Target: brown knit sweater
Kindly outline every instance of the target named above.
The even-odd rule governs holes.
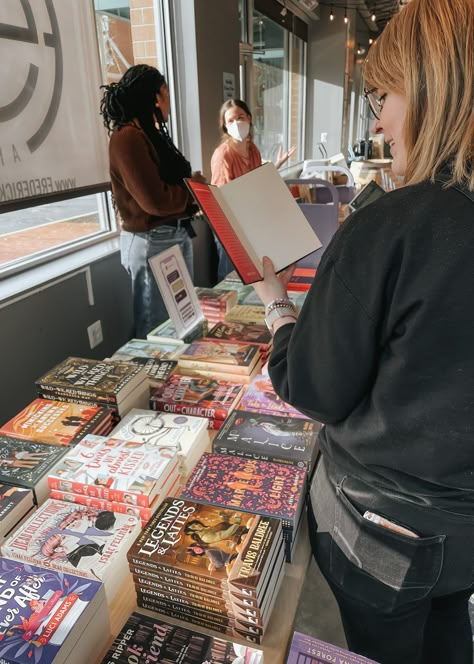
[[[159,157],[154,147],[142,129],[133,125],[127,125],[113,131],[110,139],[109,150],[111,183],[115,202],[121,217],[121,223],[123,230],[131,232],[143,232],[174,220],[191,216],[196,210],[190,194],[184,186],[167,184],[161,179],[159,171]]]

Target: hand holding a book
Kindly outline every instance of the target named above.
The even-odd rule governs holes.
[[[263,269],[263,280],[252,284],[257,294],[260,298],[265,306],[276,299],[284,299],[288,298],[287,291],[287,286],[295,269],[295,264],[291,265],[283,270],[276,274],[273,263],[269,257],[264,256],[262,261]]]

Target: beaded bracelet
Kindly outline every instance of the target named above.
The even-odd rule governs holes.
[[[265,317],[272,311],[277,308],[286,308],[290,309],[296,313],[297,311],[295,304],[291,300],[287,298],[276,298],[269,303],[265,308]]]

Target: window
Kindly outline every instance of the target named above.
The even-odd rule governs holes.
[[[263,159],[275,161],[280,147],[286,150],[293,145],[297,146],[297,151],[292,158],[294,162],[303,159],[304,103],[305,69],[306,45],[304,41],[262,13],[254,10],[253,17],[253,66],[252,77],[253,121],[255,129],[255,141],[261,152]]]

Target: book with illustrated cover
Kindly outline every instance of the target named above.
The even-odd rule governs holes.
[[[113,360],[118,359],[127,362],[142,366],[145,370],[147,375],[149,386],[152,388],[160,387],[175,371],[177,367],[177,360],[165,360],[161,359],[157,360],[149,358],[139,357],[135,357],[124,355],[114,354],[111,359]]]
[[[275,392],[269,376],[264,374],[261,374],[254,377],[251,383],[245,390],[239,408],[242,410],[264,414],[279,415],[289,417],[308,419],[306,416],[292,406],[283,401]]]
[[[289,653],[286,664],[326,664],[330,662],[345,664],[378,664],[377,662],[337,646],[325,642],[319,639],[294,631]]]
[[[282,178],[273,164],[267,163],[220,187],[199,183],[185,178],[186,183],[225,249],[236,270],[244,283],[249,284],[263,279],[262,257],[268,255],[272,260],[277,272],[281,270],[320,248],[321,244]]]
[[[178,359],[178,364],[182,370],[198,368],[245,375],[252,372],[255,366],[261,359],[261,355],[260,348],[254,344],[243,343],[239,342],[227,343],[215,340],[199,340],[191,343]]]
[[[146,380],[146,373],[142,367],[119,361],[100,361],[73,357],[69,357],[49,371],[35,382],[39,393],[52,399],[56,396],[86,398],[116,404]]]
[[[193,340],[201,338],[208,332],[208,321],[205,319],[200,320],[192,329],[185,334],[183,338],[179,338],[177,330],[172,320],[168,319],[146,334],[148,339],[152,341],[164,342],[168,341],[184,343],[191,343]]]
[[[234,343],[238,342],[245,343],[252,343],[259,344],[263,352],[267,351],[272,344],[272,337],[270,332],[265,325],[259,325],[231,322],[219,322],[211,328],[205,338],[225,342]]]
[[[14,527],[33,509],[34,503],[32,491],[24,488],[0,484],[0,544]]]
[[[49,568],[62,572],[102,581],[106,586],[106,592],[113,595],[124,581],[127,570],[125,553],[140,531],[140,520],[134,515],[120,514],[49,499],[26,521],[6,541],[2,546],[2,554],[6,557]]]
[[[0,436],[0,483],[22,487],[33,491],[35,504],[41,504],[49,495],[47,480],[48,475],[61,461],[68,451],[68,448],[14,438],[9,436]]]
[[[224,455],[205,453],[198,462],[183,490],[182,495],[184,499],[227,508],[233,508],[281,519],[284,528],[295,529],[301,506],[301,502],[306,483],[306,470],[291,466],[270,462]]]
[[[104,629],[103,641],[109,631],[103,584],[94,580],[87,580],[73,575],[18,562],[0,557],[0,586],[1,590],[0,613],[0,661],[18,664],[53,664],[57,662],[86,662],[100,644],[81,643],[83,633],[92,619],[98,620]]]
[[[234,306],[237,302],[237,291],[231,290],[223,290],[216,288],[210,288],[196,287],[196,293],[199,299],[201,307],[204,309],[208,309],[212,311],[217,310],[221,310],[226,311]]]
[[[48,480],[48,486],[52,489],[65,491],[148,508],[163,488],[177,471],[178,463],[175,450],[163,455],[160,449],[145,449],[140,443],[96,436],[88,436],[67,452],[68,453],[50,474]]]
[[[265,307],[262,305],[241,305],[239,304],[234,306],[231,310],[226,313],[224,320],[228,322],[237,322],[260,325],[265,325]]]
[[[0,435],[11,436],[22,439],[62,446],[74,445],[86,435],[95,433],[105,435],[112,427],[112,409],[103,407],[74,404],[58,401],[42,399],[36,399],[0,428]]]
[[[225,589],[229,595],[246,593],[250,596],[261,598],[273,558],[280,544],[281,526],[277,519],[198,503],[181,498],[169,499],[163,502],[129,550],[128,557],[130,565],[146,570],[154,570],[204,584],[220,592]]]
[[[312,420],[262,414],[239,410],[234,410],[226,420],[213,441],[213,452],[216,453],[287,464],[311,470],[316,459],[318,449],[317,440],[320,427],[319,423]]]
[[[190,629],[168,623],[162,620],[134,612],[128,619],[103,660],[101,664],[129,664],[132,656],[135,664],[149,664],[151,655],[157,664],[263,664],[263,655],[261,651],[248,646],[237,644],[215,637],[205,635]]]
[[[119,356],[123,355],[133,357],[139,357],[158,360],[161,359],[174,359],[181,352],[183,344],[180,340],[173,340],[159,341],[157,340],[131,339],[116,351],[114,355]]]
[[[242,393],[243,387],[231,382],[215,380],[211,378],[173,375],[164,386],[153,393],[149,403],[154,410],[208,418],[213,421],[218,420],[223,421],[235,405]]]

